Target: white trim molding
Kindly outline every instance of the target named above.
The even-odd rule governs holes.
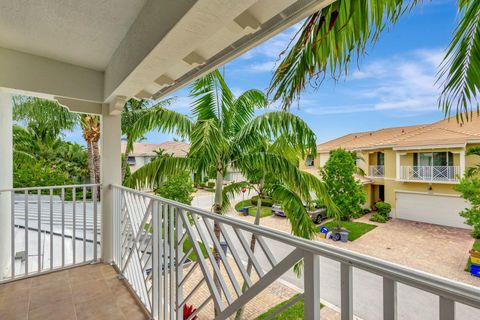
[[[464,143],[463,144],[459,144],[439,145],[434,145],[414,146],[408,146],[394,147],[393,150],[396,151],[412,151],[412,152],[416,150],[435,149],[440,149],[459,148],[465,148],[466,144]]]

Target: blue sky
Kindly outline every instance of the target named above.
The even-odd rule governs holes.
[[[438,86],[435,85],[435,75],[451,36],[456,20],[456,10],[454,1],[435,0],[419,6],[409,14],[404,15],[396,25],[383,33],[373,48],[369,48],[365,57],[351,68],[347,79],[339,82],[325,81],[317,90],[309,89],[302,95],[298,105],[293,106],[291,111],[302,117],[315,132],[319,143],[353,132],[371,130],[389,127],[428,123],[442,119],[444,114],[437,109]],[[251,88],[266,89],[268,85],[279,54],[284,49],[299,27],[297,24],[227,64],[225,68],[225,78],[235,94]],[[178,97],[172,109],[189,114],[188,89],[181,89],[173,95]],[[158,143],[171,139],[171,136],[153,132],[146,135],[149,143]],[[72,141],[82,141],[79,131],[67,134]]]

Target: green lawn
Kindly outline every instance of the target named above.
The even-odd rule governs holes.
[[[357,239],[366,233],[372,230],[378,226],[370,224],[360,222],[350,221],[341,221],[340,224],[341,227],[348,230],[349,232],[349,241],[353,241]],[[334,228],[337,226],[336,222],[332,221],[330,221],[320,226],[324,226],[330,229]]]
[[[252,205],[250,199],[246,199],[248,200],[243,200],[239,202],[235,205],[235,210],[238,211],[244,207],[246,206],[250,206]]]
[[[279,314],[272,318],[272,320],[304,320],[304,300],[302,299],[293,305]],[[283,306],[298,295],[295,296],[277,305],[266,312],[257,317],[256,320],[261,320],[266,319],[269,315]],[[321,304],[319,308],[323,307]]]
[[[474,243],[472,248],[478,251],[480,251],[480,239],[476,239]],[[465,271],[470,272],[470,267],[471,263],[470,258],[468,258],[467,265],[465,269]]]
[[[249,199],[238,202],[235,206],[235,209],[237,212],[241,209],[247,206],[251,206],[248,212],[250,216],[255,216],[256,214],[256,207],[254,206],[252,206],[250,199]],[[264,217],[272,215],[272,211],[271,207],[262,206],[261,209],[261,217]]]

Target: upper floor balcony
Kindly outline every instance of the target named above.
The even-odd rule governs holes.
[[[12,199],[11,250],[11,266],[0,281],[0,319],[48,318],[49,313],[56,312],[65,318],[78,319],[94,314],[105,319],[131,318],[172,319],[225,319],[233,316],[241,306],[248,310],[240,319],[253,319],[260,313],[279,303],[265,298],[286,279],[298,279],[299,294],[272,315],[279,313],[300,300],[304,300],[303,319],[320,319],[320,301],[335,299],[333,304],[343,319],[353,319],[359,305],[371,304],[371,298],[359,294],[358,277],[378,289],[379,317],[362,317],[372,319],[395,319],[399,313],[417,312],[428,299],[441,319],[469,319],[480,310],[480,289],[460,283],[316,241],[306,240],[278,231],[196,208],[120,186],[79,185],[41,188],[0,190],[0,195]],[[111,223],[105,220],[101,210],[108,201],[113,209],[113,219]],[[104,265],[94,268],[69,268],[101,262],[110,262],[114,269]],[[110,190],[112,198],[101,197],[102,190]],[[418,296],[405,299],[406,288]],[[339,291],[339,297],[333,297],[328,292]],[[185,309],[191,306],[193,311],[185,316]],[[251,246],[252,236],[257,243],[254,250]],[[112,251],[111,261],[104,254]],[[292,272],[295,265],[301,276]],[[111,236],[106,236],[106,229],[112,230]]]
[[[384,165],[370,165],[369,168],[368,175],[371,177],[384,177],[385,175],[385,169]]]
[[[458,182],[458,180],[461,175],[461,171],[459,166],[400,166],[400,175],[399,180],[408,181],[436,182],[449,182],[453,183]]]

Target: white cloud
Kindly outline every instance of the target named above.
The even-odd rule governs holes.
[[[324,106],[318,101],[301,100],[300,105],[306,105],[304,112],[317,115],[354,113],[363,112],[387,112],[392,116],[414,116],[420,113],[429,112],[437,110],[437,99],[439,95],[439,90],[436,84],[436,75],[439,64],[443,56],[443,51],[436,49],[424,49],[411,52],[401,56],[397,56],[386,59],[374,61],[367,64],[359,70],[352,73],[346,82],[344,88],[351,100],[358,103],[352,105]]]
[[[272,71],[275,67],[276,66],[276,62],[274,61],[265,61],[267,62],[254,63],[249,65],[247,71],[252,72],[268,72]]]

